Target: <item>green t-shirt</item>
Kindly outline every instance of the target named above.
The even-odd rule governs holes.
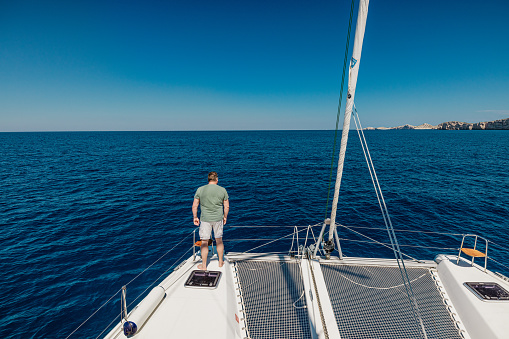
[[[199,199],[200,201],[201,215],[200,220],[208,222],[215,222],[219,221],[223,219],[223,202],[229,199],[226,189],[216,184],[208,184],[198,188],[195,195],[195,199]]]

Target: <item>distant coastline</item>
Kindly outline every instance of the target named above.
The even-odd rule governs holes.
[[[509,118],[505,118],[507,119],[503,119],[492,121],[474,123],[470,123],[455,121],[451,121],[442,123],[437,125],[433,125],[426,123],[416,126],[411,125],[407,124],[402,126],[392,127],[368,127],[363,130],[433,130],[431,129],[440,130],[509,130]]]

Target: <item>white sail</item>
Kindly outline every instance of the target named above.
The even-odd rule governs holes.
[[[369,3],[369,0],[360,0],[355,35],[353,51],[349,69],[349,73],[348,90],[345,113],[342,134],[335,187],[331,213],[331,223],[329,235],[329,240],[333,239],[335,227],[336,215],[338,200],[343,170],[346,149],[351,115],[353,107],[358,74],[364,36]]]

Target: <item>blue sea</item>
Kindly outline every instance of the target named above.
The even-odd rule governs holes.
[[[93,314],[70,338],[96,338],[111,321],[119,321],[121,287],[127,284],[127,300],[130,304],[152,284],[161,281],[182,259],[191,255],[193,225],[191,207],[195,189],[207,182],[207,173],[213,170],[219,172],[219,183],[229,191],[231,209],[224,236],[227,251],[242,251],[265,243],[261,239],[276,239],[291,233],[294,225],[302,226],[320,224],[331,208],[326,208],[334,131],[223,131],[219,132],[104,132],[0,133],[0,316],[3,336],[9,338],[65,338]],[[490,239],[490,269],[509,275],[509,131],[366,131],[366,137],[397,236],[404,252],[417,258],[432,259],[438,253],[454,253],[460,244],[462,233],[475,233]],[[382,242],[388,242],[387,232],[368,228],[383,228],[384,224],[356,132],[351,130],[338,209],[338,222]],[[393,252],[383,247],[365,243],[368,239],[344,228],[339,228],[344,255],[391,257]],[[287,252],[291,245],[291,236],[257,250]],[[261,225],[281,226],[261,228],[233,227]],[[305,231],[298,236],[302,245]],[[425,231],[439,234],[402,231]]]

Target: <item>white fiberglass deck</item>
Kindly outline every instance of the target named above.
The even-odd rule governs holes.
[[[463,259],[456,263],[457,256],[450,256],[442,255],[438,257],[438,272],[442,279],[449,296],[465,326],[466,329],[472,338],[482,338],[505,339],[509,338],[509,300],[482,300],[466,286],[466,282],[495,282],[507,291],[509,291],[509,282],[497,276],[490,271],[484,272],[484,268]]]
[[[401,274],[394,259],[353,258],[311,259],[278,255],[229,253],[222,268],[214,257],[207,268],[223,272],[216,289],[184,287],[184,283],[201,260],[188,259],[159,285],[165,290],[166,296],[138,332],[131,338],[194,338],[204,335],[208,338],[223,339],[314,338],[318,339],[337,338],[420,338],[419,330],[412,313],[408,298],[402,285]],[[483,301],[465,286],[465,282],[486,282],[495,281],[509,291],[509,283],[490,272],[464,261],[456,264],[455,257],[440,256],[438,261],[408,261],[406,265],[428,338],[466,339],[505,338],[509,330],[509,301]],[[125,338],[119,323],[106,338]]]
[[[235,305],[233,287],[233,281],[228,261],[222,268],[218,267],[218,262],[215,258],[210,261],[207,269],[223,273],[216,289],[200,288],[190,288],[184,286],[185,281],[193,270],[198,270],[197,266],[201,261],[193,262],[191,258],[183,265],[160,284],[166,291],[166,296],[139,332],[131,338],[149,339],[160,338],[198,338],[204,333],[213,333],[212,337],[207,335],[208,338],[240,338],[238,333],[239,328],[234,310]],[[127,338],[118,325],[106,338]]]

